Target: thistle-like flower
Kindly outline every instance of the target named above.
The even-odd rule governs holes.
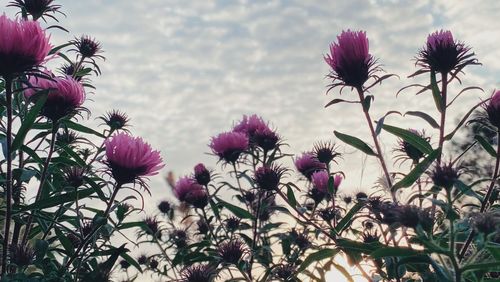
[[[328,77],[334,80],[333,81],[331,88],[338,86],[348,86],[356,88],[362,88],[364,83],[377,72],[380,68],[376,66],[376,61],[369,52],[369,42],[364,31],[354,31],[348,30],[342,32],[337,38],[337,42],[330,44],[330,53],[325,56],[324,58],[327,64],[331,67],[331,71]]]
[[[234,165],[237,161],[242,153],[246,151],[249,147],[249,141],[248,137],[244,133],[236,132],[227,132],[219,134],[218,136],[212,138],[210,145],[209,145],[213,153],[220,157],[220,159],[226,162]]]
[[[220,257],[223,262],[230,264],[238,264],[242,258],[248,251],[247,247],[243,242],[238,239],[233,239],[220,243],[217,249],[218,256]]]
[[[104,58],[100,53],[102,52],[102,48],[100,42],[97,41],[89,36],[83,34],[80,38],[76,38],[70,42],[77,49],[71,49],[71,51],[75,51],[79,53],[83,58],[92,58],[90,59],[97,58],[104,59]]]
[[[192,205],[197,208],[204,208],[208,203],[208,194],[206,190],[202,185],[198,184],[195,180],[191,178],[186,176],[187,177],[181,177],[177,182],[174,187],[174,193],[178,200],[182,202],[185,202]]]
[[[164,167],[162,159],[159,152],[152,149],[148,143],[144,142],[142,138],[138,137],[133,137],[125,133],[117,133],[105,141],[106,155],[106,162],[111,171],[112,176],[116,180],[117,184],[121,185],[138,181],[144,184],[143,177],[156,175],[160,169]]]
[[[460,175],[460,171],[456,168],[455,168],[451,162],[446,164],[437,164],[434,169],[431,173],[431,178],[433,182],[436,186],[441,187],[448,189],[452,188],[455,183],[458,179]]]
[[[456,73],[460,72],[466,65],[477,65],[479,64],[473,52],[470,52],[471,48],[458,41],[454,40],[451,31],[445,30],[440,30],[428,35],[426,44],[419,52],[416,62],[418,66],[422,67],[421,71],[414,74],[415,75],[421,73],[432,71],[436,73],[448,73],[452,71]]]
[[[336,145],[330,142],[319,142],[314,145],[313,152],[314,156],[321,162],[327,165],[331,162],[336,162],[335,158],[342,155],[336,151]]]
[[[318,160],[318,159],[314,157],[314,154],[310,152],[305,152],[307,153],[304,153],[299,157],[295,159],[295,165],[298,171],[310,181],[313,174],[314,173],[319,171],[326,170],[326,165]]]
[[[52,47],[49,41],[49,37],[36,21],[22,20],[12,20],[3,15],[0,18],[0,76],[11,76],[26,71],[30,70],[39,65],[44,61]]]
[[[33,76],[29,78],[29,87],[24,93],[25,97],[31,100],[35,99],[39,96],[35,95],[41,91],[48,91],[47,99],[41,111],[41,115],[55,122],[66,116],[71,116],[77,113],[85,100],[86,95],[83,87],[79,82],[68,76],[60,77],[53,76],[51,73],[47,73],[45,78]]]
[[[194,167],[194,178],[198,184],[205,186],[211,181],[211,175],[210,171],[206,168],[204,164],[200,163]]]
[[[112,110],[112,111],[105,113],[107,114],[99,118],[108,126],[109,126],[110,130],[113,131],[121,129],[127,131],[126,128],[128,125],[129,119],[127,115],[125,113],[118,110]]]
[[[398,143],[399,146],[398,146],[394,151],[402,153],[397,156],[395,162],[401,161],[402,164],[405,160],[411,160],[414,164],[419,163],[420,159],[424,157],[424,153],[414,146],[406,141],[407,140],[400,139]],[[428,141],[430,140],[430,138],[425,136],[425,132],[424,131],[420,132],[416,130],[412,129],[408,130],[420,137]]]
[[[254,178],[255,182],[259,188],[264,190],[271,191],[277,189],[280,182],[281,178],[285,172],[285,169],[280,167],[276,165],[270,166],[263,166],[258,168],[255,173]]]
[[[160,212],[164,214],[168,214],[172,209],[170,202],[166,201],[162,201],[158,204],[158,208]]]
[[[214,281],[217,277],[217,273],[215,268],[208,264],[195,264],[184,268],[181,272],[181,282],[210,282]]]
[[[494,126],[500,129],[500,90],[497,90],[492,96],[488,104],[483,107],[485,108],[488,118],[489,122]]]
[[[61,5],[53,4],[54,0],[15,0],[10,2],[8,6],[21,8],[21,14],[25,12],[26,13],[32,16],[33,20],[35,21],[46,16],[51,18],[57,21],[57,20],[53,14],[58,13],[65,15],[58,10],[61,8]]]

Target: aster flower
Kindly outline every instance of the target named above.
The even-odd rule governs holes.
[[[254,132],[254,134],[253,139],[256,145],[261,148],[264,152],[267,152],[276,148],[278,144],[280,137],[272,130],[268,128],[264,129],[260,129]]]
[[[161,230],[159,226],[159,220],[155,217],[151,217],[147,216],[143,221],[145,226],[143,229],[146,234],[157,237],[157,238],[161,238]]]
[[[336,151],[336,145],[330,142],[319,142],[314,145],[313,152],[314,155],[318,160],[326,165],[333,161],[336,163],[335,158],[341,155],[341,154]]]
[[[197,182],[199,184],[205,186],[211,181],[211,176],[210,171],[206,168],[204,164],[200,163],[194,167],[194,178]]]
[[[238,132],[246,134],[249,139],[250,146],[257,146],[261,147],[264,151],[268,151],[275,148],[279,140],[279,136],[274,131],[270,129],[267,123],[260,117],[254,114],[250,116],[244,115],[241,121],[233,127],[233,132]]]
[[[238,239],[233,239],[220,243],[217,249],[217,253],[223,262],[230,264],[234,264],[237,265],[242,258],[248,251],[247,247],[243,242]]]
[[[381,69],[375,65],[376,61],[369,52],[369,42],[364,31],[354,31],[348,30],[342,32],[337,38],[337,42],[330,44],[330,54],[327,54],[324,58],[327,64],[330,66],[332,70],[328,76],[329,78],[333,79],[331,89],[337,86],[348,86],[356,88],[362,88],[364,83],[371,77],[375,77],[373,74]]]
[[[258,168],[255,172],[254,178],[255,182],[259,188],[264,190],[271,191],[277,189],[281,179],[286,170],[276,165],[271,166],[263,166]]]
[[[146,176],[150,176],[158,174],[158,172],[164,165],[161,157],[159,151],[153,150],[149,144],[139,137],[133,137],[125,133],[117,133],[105,141],[106,155],[106,162],[111,171],[111,173],[118,185],[121,185],[138,181],[142,182],[142,178]]]
[[[318,160],[318,159],[314,157],[314,154],[310,152],[308,152],[301,154],[303,155],[295,159],[295,165],[298,171],[303,175],[309,180],[311,180],[312,175],[315,171],[316,172],[323,170],[326,170],[326,165]]]
[[[45,59],[52,47],[49,42],[49,38],[41,28],[37,21],[12,20],[3,15],[0,18],[0,75],[4,76],[9,76],[29,70],[41,64]]]
[[[37,20],[46,16],[58,21],[53,14],[58,13],[65,15],[59,11],[62,5],[53,4],[54,0],[15,0],[10,2],[8,6],[13,7],[17,7],[21,9],[21,14],[26,13],[32,16],[33,20]]]
[[[206,190],[202,185],[198,184],[195,180],[191,178],[186,176],[187,177],[181,177],[177,182],[174,187],[174,194],[180,202],[185,202],[192,205],[197,208],[201,208],[205,207],[208,203],[208,194]]]
[[[431,173],[431,178],[434,184],[439,187],[444,187],[442,188],[448,189],[452,188],[455,183],[458,179],[460,174],[460,171],[454,167],[452,163],[449,163],[445,164],[437,164],[434,168],[434,169]]]
[[[83,58],[97,58],[104,59],[104,57],[100,54],[102,51],[100,42],[97,41],[89,36],[83,34],[80,38],[76,38],[69,43],[72,43],[76,49],[71,49],[71,51],[75,51],[79,53]]]
[[[475,54],[469,51],[471,48],[458,41],[454,40],[452,33],[447,30],[440,30],[428,35],[426,46],[420,50],[415,63],[423,68],[411,76],[431,71],[438,73],[447,73],[454,71],[455,74],[461,71],[466,65],[477,65],[479,64],[476,58],[474,58]]]
[[[494,93],[486,106],[484,106],[488,117],[488,119],[492,125],[498,128],[500,128],[500,90],[499,90]]]
[[[85,99],[85,92],[83,87],[79,82],[68,76],[62,77],[54,77],[51,73],[47,73],[45,78],[33,76],[29,78],[29,83],[30,88],[26,89],[24,93],[25,97],[31,100],[36,99],[38,91],[48,91],[47,99],[41,111],[41,114],[54,122],[56,122],[64,117],[74,115],[80,109]]]
[[[128,125],[129,119],[127,115],[125,113],[118,110],[113,110],[108,112],[103,116],[99,117],[108,127],[109,125],[110,130],[113,131],[121,129],[127,131],[126,128]]]
[[[195,264],[184,268],[181,272],[181,282],[209,282],[214,281],[217,276],[216,269],[208,264]]]
[[[249,145],[249,140],[247,136],[243,133],[237,132],[224,132],[215,137],[212,137],[211,144],[209,145],[213,152],[215,154],[219,156],[222,161],[223,159],[226,163],[230,163],[234,165],[242,153],[248,149]]]

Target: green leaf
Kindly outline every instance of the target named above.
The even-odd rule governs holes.
[[[425,112],[417,111],[409,111],[404,114],[405,116],[408,115],[419,117],[426,121],[434,128],[438,129],[439,127],[439,125],[436,120],[426,113]]]
[[[347,144],[352,146],[368,155],[374,156],[378,155],[372,150],[370,146],[360,139],[356,137],[344,134],[337,131],[334,131],[335,136],[342,141]]]
[[[425,159],[415,166],[413,170],[401,180],[395,184],[392,188],[393,192],[401,188],[409,187],[414,184],[417,179],[423,174],[432,163],[439,155],[441,150],[438,148],[428,155]]]
[[[42,199],[39,201],[24,207],[20,209],[20,213],[21,212],[32,210],[39,210],[52,207],[69,202],[74,201],[78,198],[79,199],[87,198],[95,192],[93,188],[88,188],[83,190],[70,192],[63,194],[55,195],[49,198]]]
[[[70,156],[77,162],[80,167],[85,167],[86,165],[85,161],[75,152],[68,146],[64,145],[65,146],[61,146],[61,147],[64,151],[65,152]]]
[[[335,229],[334,229],[336,234],[340,234],[343,230],[349,226],[349,224],[358,211],[363,208],[364,204],[363,202],[358,202],[352,207],[338,223],[335,227]]]
[[[386,131],[390,133],[399,137],[413,146],[423,153],[425,154],[429,154],[433,151],[432,147],[428,142],[428,141],[416,134],[408,130],[403,129],[396,127],[388,125],[383,125],[382,128]]]
[[[376,250],[369,254],[370,258],[374,259],[386,257],[401,257],[414,256],[420,255],[424,254],[420,251],[419,251],[412,249],[400,247],[391,247],[387,246],[382,248],[376,249]]]
[[[48,92],[43,90],[42,92],[37,93],[38,97],[35,104],[28,113],[25,118],[19,130],[12,143],[11,148],[12,152],[17,151],[22,145],[27,134],[31,128],[37,117],[42,108],[46,101]]]
[[[483,201],[483,197],[482,197],[472,190],[472,187],[467,185],[461,181],[460,180],[456,180],[454,186],[463,194],[473,197],[477,199],[481,202]],[[460,194],[456,196],[456,198],[457,200],[460,195]]]
[[[296,207],[297,205],[296,197],[295,196],[293,190],[291,186],[287,185],[287,198],[289,202],[289,203],[292,207]]]
[[[474,264],[470,264],[463,267],[462,270],[464,272],[474,270],[491,270],[495,269],[496,270],[500,270],[500,261],[496,261],[494,262],[482,263]]]
[[[250,213],[244,209],[240,208],[241,207],[236,206],[224,201],[217,197],[217,199],[219,202],[219,204],[226,208],[233,213],[233,214],[242,219],[254,219],[254,216]]]
[[[337,249],[323,249],[311,254],[305,259],[304,260],[296,272],[300,272],[299,273],[303,271],[310,265],[315,262],[330,258],[333,258],[340,251]]]
[[[371,106],[371,102],[374,100],[374,96],[372,95],[367,95],[364,99],[362,105],[365,112],[368,112]]]
[[[433,71],[431,71],[431,76],[430,74],[431,80],[431,87],[434,100],[436,107],[437,108],[439,112],[443,112],[444,108],[441,95],[439,88],[437,84],[436,77],[436,73]]]
[[[498,157],[495,155],[497,155],[495,150],[491,145],[483,136],[479,135],[475,135],[475,138],[479,143],[491,156],[495,158]]]
[[[76,131],[86,133],[95,135],[100,137],[104,138],[106,137],[102,134],[90,128],[84,126],[80,124],[75,123],[69,120],[64,120],[63,122],[67,127]]]

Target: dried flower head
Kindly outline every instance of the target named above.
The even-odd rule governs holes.
[[[469,51],[471,48],[466,46],[462,43],[454,40],[452,33],[447,30],[440,30],[428,35],[426,46],[420,50],[416,62],[416,64],[422,67],[422,71],[420,73],[432,71],[438,73],[447,73],[454,71],[457,73],[463,69],[466,65],[475,65],[479,64],[476,58],[474,58],[474,53]]]
[[[118,133],[105,140],[107,164],[110,169],[113,177],[119,185],[130,183],[137,181],[143,183],[142,178],[148,176],[156,175],[158,172],[164,165],[161,157],[159,151],[153,150],[149,144],[139,137],[133,137],[125,133]]]
[[[0,76],[11,76],[26,71],[30,70],[39,65],[44,61],[52,47],[49,41],[49,37],[36,21],[22,20],[11,20],[4,15],[0,16]]]

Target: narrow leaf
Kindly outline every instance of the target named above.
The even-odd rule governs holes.
[[[370,146],[360,139],[356,137],[344,134],[337,131],[334,131],[335,136],[342,141],[347,144],[352,146],[368,155],[374,156],[378,155],[372,150]]]
[[[323,249],[309,255],[302,263],[297,271],[299,273],[303,271],[310,265],[315,262],[323,260],[328,258],[332,258],[340,251],[337,249]]]
[[[46,90],[44,93],[37,94],[38,98],[35,104],[28,113],[12,143],[11,150],[12,148],[12,152],[17,151],[21,147],[28,132],[35,121],[47,98],[47,94]]]
[[[475,138],[480,144],[491,156],[496,158],[496,154],[497,155],[495,150],[491,145],[483,136],[479,135],[475,135]]]
[[[395,191],[401,188],[410,187],[427,169],[432,163],[439,155],[440,153],[440,149],[436,149],[431,153],[421,162],[417,165],[415,167],[412,171],[401,180],[392,187],[392,190]]]
[[[429,154],[433,151],[432,147],[428,142],[428,141],[416,134],[408,130],[388,125],[383,125],[382,128],[386,131],[399,137],[413,146],[423,153],[425,154]]]
[[[435,119],[426,113],[425,112],[417,111],[409,111],[404,114],[405,116],[408,115],[419,117],[426,121],[427,122],[434,128],[438,129],[439,127],[439,125]]]

